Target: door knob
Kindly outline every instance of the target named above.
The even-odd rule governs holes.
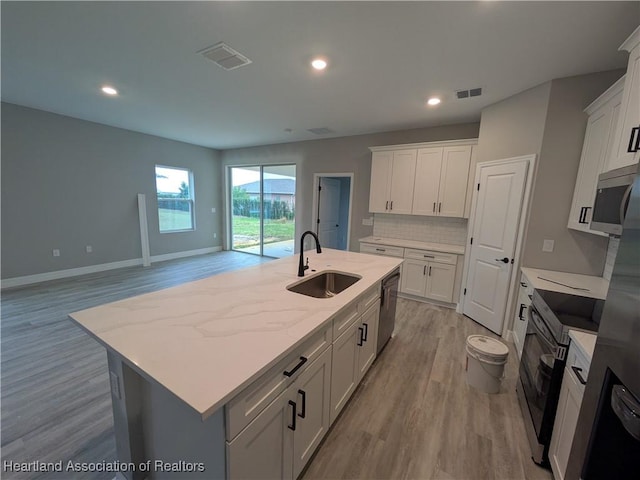
[[[498,262],[509,263],[509,258],[507,257],[505,257],[501,259],[494,259]]]

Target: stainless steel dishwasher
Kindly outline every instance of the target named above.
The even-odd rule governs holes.
[[[399,267],[382,280],[380,309],[377,348],[378,355],[390,338],[394,330],[398,288],[400,277]]]

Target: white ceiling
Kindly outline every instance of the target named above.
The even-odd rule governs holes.
[[[627,56],[616,49],[640,22],[640,2],[144,2],[1,2],[2,100],[101,123],[219,149],[431,126],[479,120],[481,108],[551,79],[623,67]],[[228,72],[195,52],[224,40],[254,63]],[[320,53],[329,57],[329,68],[318,75],[309,68],[310,58]],[[454,90],[483,87],[482,97],[456,101]],[[98,89],[107,82],[122,92],[118,98],[105,97]],[[444,103],[433,109],[424,106],[430,95],[440,95]],[[328,126],[334,133],[318,137],[306,129]]]

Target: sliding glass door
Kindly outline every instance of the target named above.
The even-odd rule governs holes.
[[[296,165],[269,165],[267,166],[247,166],[230,168],[231,199],[230,203],[231,215],[231,249],[238,251],[279,258],[293,254],[295,235],[295,203]]]

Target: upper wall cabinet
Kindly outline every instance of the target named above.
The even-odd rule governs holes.
[[[406,149],[406,150],[374,152],[372,158],[370,197],[370,211],[378,213],[411,214],[413,199],[413,183],[416,167],[416,149]]]
[[[412,213],[418,215],[456,217],[463,217],[465,208],[472,147],[468,145],[453,147],[427,148],[418,149],[417,164],[413,192],[413,206]]]
[[[614,138],[614,146],[606,167],[606,171],[636,163],[640,160],[640,123],[640,27],[638,27],[622,45],[619,50],[629,51],[629,58],[619,116]]]
[[[472,147],[477,143],[475,139],[391,146],[387,147],[373,147],[369,212],[455,217],[464,217],[467,197],[470,183],[468,182],[472,156]]]
[[[585,112],[589,115],[578,173],[575,186],[573,199],[568,222],[568,228],[598,235],[606,235],[589,229],[598,179],[598,176],[607,169],[607,161],[613,149],[615,131],[623,96],[624,76],[586,108]]]

